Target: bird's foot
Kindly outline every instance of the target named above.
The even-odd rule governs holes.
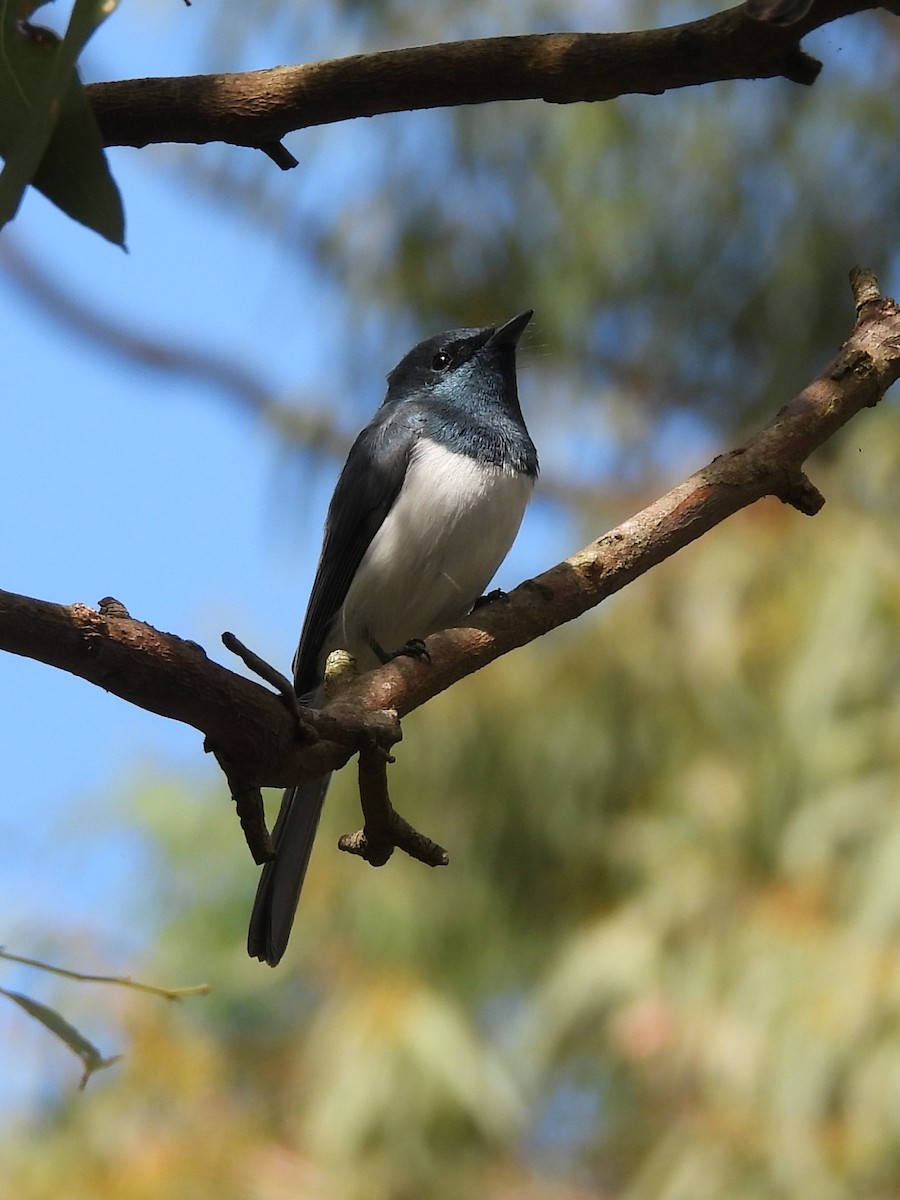
[[[399,657],[410,657],[420,661],[431,662],[431,658],[422,639],[415,638],[410,640],[398,649],[391,651],[386,651],[374,641],[370,642],[371,647],[381,662],[385,664]]]
[[[477,598],[472,607],[473,612],[481,608],[495,603],[501,601],[505,601],[508,597],[508,593],[499,588],[497,588]]]

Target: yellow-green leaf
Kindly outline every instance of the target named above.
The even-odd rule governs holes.
[[[84,1067],[84,1071],[80,1085],[81,1089],[85,1086],[90,1075],[96,1071],[113,1065],[121,1056],[104,1057],[99,1050],[55,1010],[44,1004],[20,993],[0,988],[0,993],[6,996],[61,1040],[79,1057]]]

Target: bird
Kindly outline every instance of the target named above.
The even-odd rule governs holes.
[[[515,540],[539,473],[538,456],[522,415],[517,391],[516,356],[518,341],[534,313],[529,309],[498,326],[449,330],[416,344],[387,376],[386,398],[352,445],[328,508],[321,553],[293,666],[293,686],[301,705],[322,706],[326,658],[337,648],[350,652],[362,672],[402,655],[428,659],[422,638],[466,616],[480,599]],[[274,858],[263,867],[251,915],[247,945],[250,956],[276,967],[286,950],[331,774],[326,773],[285,790],[273,832]]]

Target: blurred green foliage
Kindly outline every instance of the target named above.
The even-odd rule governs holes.
[[[210,1000],[164,1010],[126,994],[109,1001],[125,1027],[126,1062],[0,1146],[9,1186],[16,1197],[385,1197],[608,1197],[644,1200],[880,1198],[897,1194],[900,1097],[900,558],[894,515],[900,502],[900,416],[886,406],[843,433],[838,459],[813,471],[830,500],[813,522],[771,501],[741,515],[630,588],[595,618],[558,632],[447,693],[408,720],[393,779],[394,799],[414,822],[452,848],[451,867],[437,872],[399,857],[378,872],[336,852],[336,836],[357,823],[351,775],[332,790],[289,958],[273,973],[244,957],[243,934],[254,877],[224,796],[198,798],[176,782],[145,788],[139,804],[159,850],[141,902],[168,922],[145,975],[214,980]]]

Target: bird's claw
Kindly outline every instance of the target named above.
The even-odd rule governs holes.
[[[497,602],[504,601],[508,598],[508,593],[499,588],[497,588],[477,598],[472,606],[472,612]]]
[[[398,649],[391,651],[385,651],[376,642],[369,643],[383,665],[400,657],[410,657],[420,661],[424,660],[431,664],[431,658],[422,639],[416,638],[410,640]]]
[[[410,657],[416,660],[431,663],[431,657],[422,639],[415,638],[410,640],[397,650],[390,655],[391,658],[402,657]]]

